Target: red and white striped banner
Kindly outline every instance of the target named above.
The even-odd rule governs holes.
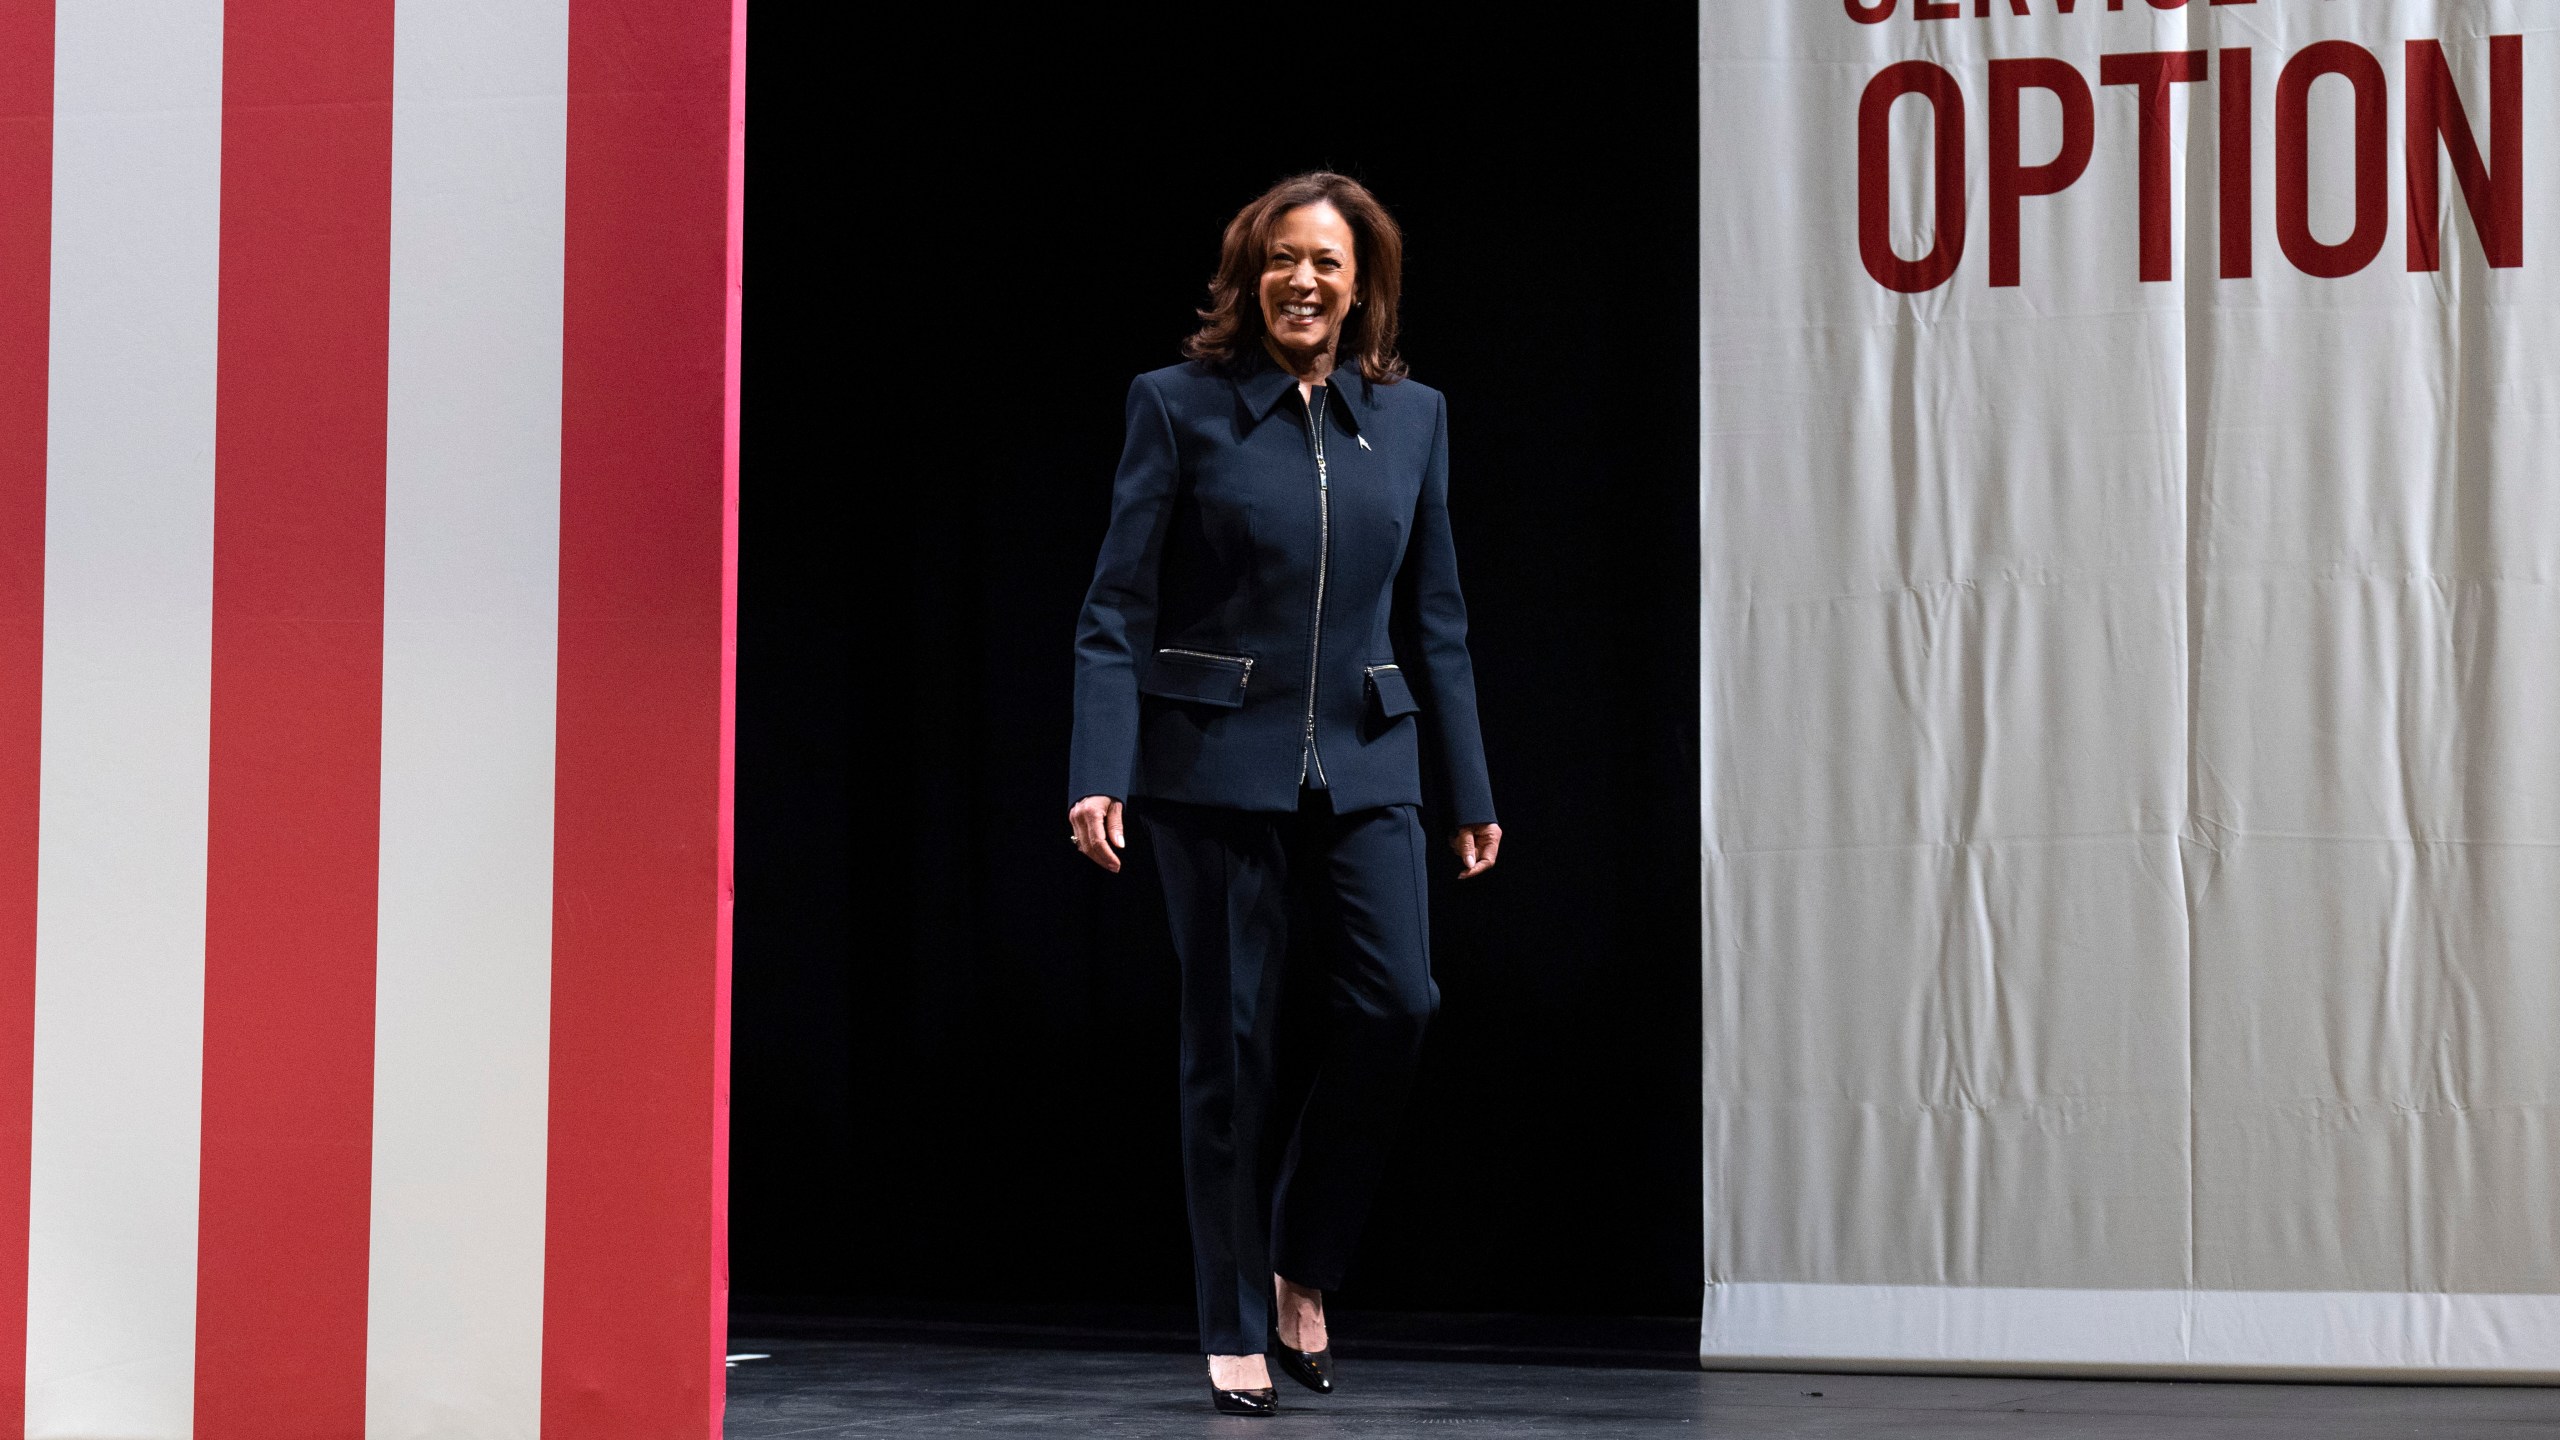
[[[699,1439],[717,1434],[721,1391],[738,241],[743,4],[725,0],[0,0],[0,1388],[0,1434],[250,1440]]]

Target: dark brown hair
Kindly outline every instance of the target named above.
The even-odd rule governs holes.
[[[1316,171],[1286,178],[1239,211],[1226,227],[1218,267],[1210,282],[1209,305],[1198,312],[1202,327],[1183,342],[1183,355],[1223,369],[1248,359],[1266,333],[1258,293],[1274,234],[1283,216],[1301,206],[1329,202],[1354,231],[1358,302],[1346,317],[1337,340],[1337,362],[1356,357],[1366,380],[1390,384],[1406,376],[1407,367],[1396,351],[1402,255],[1401,228],[1362,184],[1336,172]]]

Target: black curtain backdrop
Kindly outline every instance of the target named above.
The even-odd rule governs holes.
[[[1104,522],[1129,377],[1177,359],[1227,217],[1278,177],[1322,165],[1367,181],[1407,227],[1406,350],[1415,375],[1450,395],[1455,519],[1505,852],[1491,877],[1434,892],[1436,968],[1445,996],[1401,1149],[1343,1303],[1363,1309],[1682,1315],[1700,1298],[1695,15],[1686,5],[1519,13],[1468,7],[1267,11],[1110,7],[1033,20],[1007,6],[769,6],[756,10],[750,48],[731,1257],[740,1306],[859,1307],[899,1302],[1189,1304],[1189,1263],[1177,1164],[1174,972],[1146,858],[1113,879],[1065,843],[1071,632]]]

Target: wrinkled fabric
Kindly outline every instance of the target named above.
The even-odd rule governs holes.
[[[2560,1353],[2560,1310],[2478,1307],[2479,1348],[2375,1338],[2350,1320],[2395,1296],[2524,1297],[2560,1290],[2560,357],[2559,41],[2527,1],[2303,0],[2015,15],[1857,24],[1832,0],[1702,4],[1702,714],[1708,1354],[1867,1359],[1895,1325],[1913,1363],[2492,1371]],[[2312,43],[2340,38],[2371,52],[2388,82],[2385,242],[2354,275],[2307,275],[2282,244],[2276,130],[2281,66]],[[1881,284],[1860,256],[1859,113],[1871,79],[1915,58],[1943,66],[1966,96],[1968,212],[1963,261],[1944,286],[1906,295]],[[2491,150],[2491,35],[2523,38],[2524,265],[2491,268],[2450,158],[2440,164],[2441,270],[2409,269],[2408,41],[2438,39],[2484,156]],[[2061,193],[2019,200],[2017,286],[1992,285],[1992,59],[2058,57],[2092,92],[2089,167]],[[2209,53],[2208,79],[2169,87],[2173,279],[2141,280],[2140,86],[2101,83],[2106,54]],[[2356,224],[2352,91],[2331,76],[2307,100],[2309,228],[2332,244]],[[2252,52],[2252,275],[2223,279],[2219,132],[2232,49]],[[1893,107],[1891,231],[1904,261],[1931,250],[1928,107],[1911,97]],[[2031,166],[2067,150],[2062,102],[2031,88],[2019,100],[2017,154]],[[1849,1310],[1766,1287],[1860,1286]],[[2199,1329],[2187,1294],[2255,1320]],[[2326,1323],[2285,1296],[2350,1296]],[[2032,1325],[2004,1295],[2042,1295],[2055,1310]],[[1958,1324],[1932,1295],[1977,1290]]]

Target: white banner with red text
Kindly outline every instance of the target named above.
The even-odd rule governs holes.
[[[2560,34],[2532,0],[1711,0],[1701,5],[1702,653],[1707,1364],[2257,1375],[2560,1378],[2560,349]]]

